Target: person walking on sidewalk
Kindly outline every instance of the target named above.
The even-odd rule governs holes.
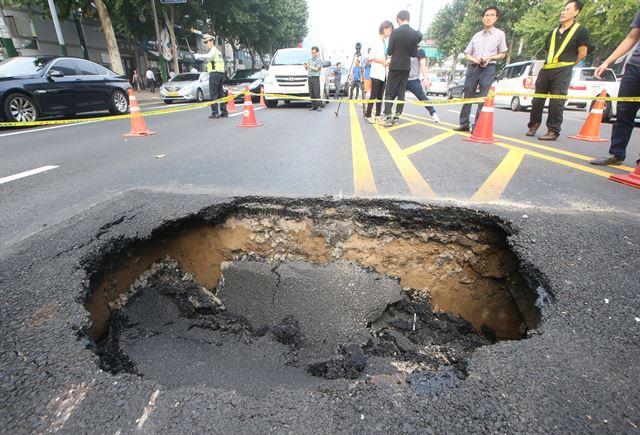
[[[206,47],[209,51],[205,54],[199,54],[191,51],[196,59],[201,60],[207,60],[207,72],[209,72],[209,89],[211,101],[219,100],[227,96],[224,86],[225,66],[223,55],[215,46],[213,36],[208,34],[204,34],[202,39]],[[226,99],[219,103],[211,105],[211,114],[208,118],[216,119],[221,117],[224,118],[228,117]]]
[[[399,27],[393,31],[389,39],[389,43],[387,53],[390,59],[386,60],[389,66],[389,72],[385,94],[385,110],[384,108],[385,119],[383,126],[390,126],[398,122],[404,106],[404,100],[408,78],[410,71],[411,58],[416,57],[418,45],[422,38],[422,34],[409,26],[410,14],[407,10],[402,10],[397,15],[397,23]],[[396,97],[397,99],[396,114],[392,116],[392,108]]]
[[[320,77],[323,63],[318,56],[319,52],[319,48],[317,46],[313,46],[311,50],[311,59],[303,65],[308,72],[308,82],[309,94],[311,101],[311,108],[308,110],[317,111],[321,111],[322,109],[321,101],[318,100],[321,98],[320,89]]]
[[[370,71],[371,85],[370,100],[379,100],[375,103],[376,107],[375,118],[372,118],[372,114],[373,102],[368,102],[365,114],[365,118],[369,124],[375,124],[377,118],[380,121],[386,79],[387,71],[387,40],[393,31],[394,25],[389,21],[383,21],[379,27],[379,36],[373,43],[368,56],[368,60],[371,66]]]
[[[500,17],[500,13],[497,7],[491,6],[484,10],[482,16],[483,29],[473,36],[465,50],[465,57],[468,62],[463,93],[463,98],[475,98],[476,89],[479,89],[479,97],[486,97],[495,78],[496,66],[496,61],[504,58],[508,50],[505,33],[494,26]],[[472,131],[470,119],[472,104],[464,104],[461,110],[458,127],[454,128],[455,131]],[[484,104],[478,103],[475,120],[477,122]]]
[[[426,54],[422,48],[417,51],[417,56],[411,59],[411,68],[408,81],[407,82],[407,91],[411,92],[420,101],[428,101],[429,99],[423,91],[427,84],[427,69]],[[435,109],[433,106],[425,106],[426,110],[428,111],[434,122],[438,123],[440,121]]]
[[[640,44],[640,9],[631,25],[631,30],[627,36],[610,56],[595,70],[595,77],[600,78],[609,65],[633,49],[635,50],[627,60],[624,74],[620,85],[618,97],[640,97]],[[634,119],[640,107],[640,102],[624,102],[620,101],[617,105],[617,113],[611,136],[611,144],[608,157],[594,159],[590,163],[594,165],[619,165],[623,163],[626,157],[626,150],[634,128]],[[640,166],[640,158],[636,163]]]
[[[545,44],[547,55],[545,63],[537,78],[535,85],[535,94],[567,95],[573,72],[573,66],[582,61],[587,54],[590,36],[585,27],[575,21],[583,6],[581,1],[573,0],[566,3],[560,14],[560,26],[549,33]],[[563,120],[565,100],[557,99],[550,99],[547,120],[547,133],[538,139],[545,141],[554,141],[559,137]],[[526,136],[534,136],[541,125],[545,98],[533,98],[528,129]]]
[[[147,91],[148,90],[152,91],[151,92],[151,93],[155,93],[155,85],[156,81],[155,76],[150,66],[148,68],[145,74]]]
[[[140,76],[137,71],[137,70],[134,69],[132,77],[133,86],[135,86],[136,90],[139,92],[141,88],[141,80]]]

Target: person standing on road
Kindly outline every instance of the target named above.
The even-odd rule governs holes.
[[[417,51],[417,56],[411,59],[411,68],[408,81],[407,82],[407,91],[411,92],[420,101],[428,101],[429,99],[425,94],[424,89],[427,85],[427,77],[426,54],[422,48]],[[440,121],[435,109],[433,106],[425,106],[426,110],[428,111],[434,122],[438,123]]]
[[[214,37],[208,34],[204,34],[202,39],[206,47],[209,51],[205,54],[199,54],[191,51],[197,60],[207,60],[207,72],[209,72],[209,89],[211,101],[219,100],[227,96],[224,86],[225,68],[224,59],[221,53],[214,44]],[[208,118],[216,119],[221,117],[224,118],[228,117],[226,100],[222,100],[223,103],[211,104],[211,114]]]
[[[387,52],[388,56],[387,63],[389,67],[389,72],[385,94],[385,120],[382,125],[388,127],[393,125],[398,122],[404,106],[404,99],[409,75],[411,67],[411,58],[416,57],[419,42],[422,40],[422,34],[409,26],[410,14],[407,10],[402,10],[397,15],[397,23],[399,27],[393,31],[389,39],[389,43]],[[397,99],[396,113],[392,116],[391,111],[396,97]]]
[[[600,78],[610,64],[630,51],[635,47],[634,51],[627,60],[625,71],[620,85],[618,97],[640,97],[640,44],[640,9],[631,25],[631,30],[627,36],[610,56],[595,70],[595,77]],[[610,156],[593,160],[589,163],[596,165],[619,165],[623,163],[626,157],[626,150],[634,129],[634,121],[640,107],[640,102],[624,102],[620,101],[617,105],[617,113],[611,136]],[[640,158],[636,163],[640,166]]]
[[[156,81],[155,76],[150,66],[148,68],[145,74],[147,91],[148,90],[152,91],[151,92],[151,93],[155,93],[155,85]]]
[[[319,52],[319,48],[317,46],[313,46],[311,50],[311,59],[303,65],[308,72],[308,80],[309,94],[311,101],[311,108],[308,110],[317,111],[322,111],[320,97],[321,99],[320,88],[320,77],[323,64],[318,56]]]
[[[335,91],[334,96],[335,99],[339,99],[342,88],[341,79],[342,73],[341,69],[342,65],[341,62],[337,62],[335,69],[332,74],[334,78]]]
[[[560,26],[549,33],[545,44],[547,55],[545,63],[537,78],[535,85],[535,94],[567,95],[573,72],[573,66],[581,62],[587,54],[590,36],[586,28],[575,21],[583,6],[579,0],[573,0],[566,3],[560,14]],[[547,120],[547,133],[538,139],[545,141],[554,141],[559,137],[563,120],[565,100],[555,99],[550,99]],[[527,136],[534,136],[541,125],[543,109],[545,102],[545,98],[533,98]]]
[[[383,21],[379,27],[379,36],[374,42],[369,53],[368,60],[371,65],[370,71],[371,83],[371,89],[370,100],[377,100],[376,105],[375,120],[372,115],[373,102],[369,102],[365,114],[365,118],[369,124],[376,124],[376,119],[381,122],[382,101],[384,97],[385,86],[387,71],[387,39],[391,34],[394,28],[393,24],[389,21]]]
[[[465,50],[465,57],[468,62],[463,93],[463,98],[473,98],[479,86],[479,97],[486,97],[495,78],[496,66],[496,61],[504,58],[508,49],[505,34],[502,30],[496,28],[495,24],[501,15],[497,7],[492,6],[485,9],[482,16],[483,29],[474,35]],[[455,131],[468,131],[472,130],[470,119],[472,104],[464,104],[461,110],[458,127],[454,128]],[[478,103],[475,120],[477,122],[484,104]]]
[[[362,69],[359,58],[356,58],[355,64],[352,75],[352,82],[349,89],[349,98],[353,100],[354,93],[355,89],[355,98],[358,99],[360,95],[360,90],[362,87]]]

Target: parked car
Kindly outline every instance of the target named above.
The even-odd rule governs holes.
[[[36,121],[46,116],[69,115],[86,112],[107,111],[115,115],[126,114],[129,110],[128,89],[132,89],[127,79],[100,65],[88,60],[68,57],[50,57],[13,57],[0,62],[0,116],[8,122],[25,122]]]
[[[569,95],[582,96],[599,96],[604,89],[608,97],[617,97],[620,85],[614,72],[612,69],[607,69],[604,73],[601,80],[594,76],[596,68],[574,68],[572,79],[569,88]],[[569,99],[566,104],[568,106],[574,106],[580,108],[585,108],[588,112],[596,101],[592,100],[587,100]],[[607,101],[603,113],[603,121],[610,121],[616,114],[617,104]]]
[[[341,74],[341,95],[348,95],[348,91],[349,85],[347,82],[348,78],[348,72],[346,68],[342,67],[340,68]],[[331,97],[335,94],[335,82],[333,74],[336,69],[335,65],[328,68],[329,82],[329,89]]]
[[[518,93],[533,94],[535,90],[535,82],[544,62],[540,60],[528,61],[513,63],[506,66],[498,75],[493,83],[496,93]],[[532,101],[532,97],[526,96],[502,95],[496,95],[493,103],[497,106],[509,107],[514,111],[519,111],[531,107]]]
[[[201,102],[210,99],[209,82],[209,73],[201,72],[203,73],[182,73],[178,74],[173,78],[160,86],[160,95],[165,104],[170,104],[175,101],[196,101]]]
[[[462,77],[449,83],[446,95],[448,99],[459,98],[463,98],[464,86],[466,78]],[[479,92],[479,90],[476,91]]]
[[[225,80],[225,87],[234,94],[241,94],[236,97],[236,100],[243,100],[244,98],[243,94],[248,86],[250,92],[258,94],[260,93],[266,71],[261,69],[241,69],[243,70],[238,70],[229,78]],[[251,97],[253,102],[259,102],[260,97],[255,95]]]
[[[308,81],[308,72],[303,66],[311,57],[309,48],[288,48],[277,50],[273,56],[264,80],[264,86],[265,94],[281,94],[297,96],[309,96]],[[327,100],[329,97],[329,79],[328,68],[331,66],[330,61],[323,61],[323,68],[321,69],[320,84],[321,96]],[[267,107],[274,108],[278,105],[279,99],[265,95],[265,103]],[[323,60],[322,52],[319,59]]]
[[[428,84],[426,90],[427,95],[431,94],[436,95],[441,95],[446,96],[448,93],[448,86],[447,82],[444,78],[438,77],[432,77],[428,79]]]

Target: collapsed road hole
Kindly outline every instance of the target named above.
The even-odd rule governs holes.
[[[146,241],[122,246],[93,265],[87,307],[92,322],[90,333],[103,368],[113,373],[128,371],[173,387],[193,385],[232,389],[250,395],[280,387],[305,388],[340,379],[360,379],[371,383],[403,385],[423,394],[436,393],[465,379],[468,360],[475,349],[498,340],[524,338],[527,331],[536,327],[541,315],[536,305],[538,295],[519,270],[519,261],[508,245],[501,221],[469,210],[441,209],[394,203],[384,205],[356,203],[339,206],[320,203],[285,205],[270,200],[239,203],[207,218],[178,222]]]

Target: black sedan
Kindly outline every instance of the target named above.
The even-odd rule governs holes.
[[[229,78],[225,80],[225,87],[233,93],[234,95],[243,93],[248,86],[251,93],[259,93],[263,84],[265,74],[265,70],[257,69],[241,69],[243,70],[238,70]],[[259,96],[252,96],[252,102],[259,102]],[[235,99],[240,100],[244,98],[242,94]]]
[[[131,87],[127,79],[100,65],[84,59],[65,57],[13,57],[0,62],[0,118],[10,122],[26,122],[35,121],[48,116],[73,115],[84,112],[107,111],[115,115],[128,113],[129,109],[128,91]]]
[[[447,96],[448,99],[459,98],[463,98],[464,86],[466,78],[464,77],[451,82],[448,87]],[[479,86],[478,86],[474,95],[474,97],[479,97]]]

